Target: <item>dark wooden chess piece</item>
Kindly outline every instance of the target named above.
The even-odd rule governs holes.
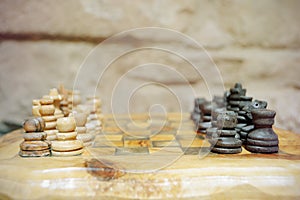
[[[273,132],[272,126],[274,123],[274,118],[276,114],[276,112],[272,110],[264,109],[255,109],[257,110],[252,110],[251,113],[253,118],[254,130],[249,133],[247,137],[245,148],[249,151],[255,153],[277,153],[279,149],[278,144],[279,146],[279,142],[278,137],[274,131]]]
[[[231,90],[230,91],[225,93],[226,97],[225,96],[227,103],[227,110],[232,111],[238,112],[240,110],[239,105],[241,98],[241,97],[245,97],[246,91],[246,89],[243,89],[241,84],[240,83],[236,83],[234,87],[229,89]],[[250,102],[252,99],[251,97]]]
[[[237,121],[237,115],[235,112],[231,111],[223,111],[218,115],[217,120],[217,128],[214,127],[212,128],[207,129],[207,137],[208,137],[211,144],[214,145],[211,151],[215,153],[227,154],[231,154],[240,153],[242,150],[241,145],[242,147],[242,143],[235,129]]]
[[[213,103],[213,107],[216,109],[217,108],[226,108],[226,100],[224,96],[216,96],[216,94],[213,98],[212,103]]]
[[[231,111],[233,111],[237,113],[237,121],[236,130],[239,135],[243,143],[246,139],[248,134],[252,129],[253,131],[254,126],[252,122],[252,118],[251,111],[255,109],[267,108],[267,102],[265,101],[256,100],[252,101],[252,97],[250,97],[246,96],[246,89],[242,88],[242,86],[240,83],[236,83],[234,87],[229,90],[231,91],[226,92],[225,95],[227,103],[227,109]]]
[[[191,118],[195,124],[197,124],[202,120],[201,118],[202,114],[200,109],[200,105],[204,103],[205,101],[206,103],[206,99],[204,98],[196,98],[194,101],[194,108],[192,113],[191,114]]]
[[[254,129],[253,120],[253,118],[251,112],[252,111],[256,109],[263,109],[267,107],[267,103],[266,101],[254,100],[254,101],[247,104],[238,112],[238,123],[236,129],[237,131],[240,135],[242,142],[245,142],[248,134]]]
[[[201,104],[200,105],[201,115],[201,119],[196,125],[197,134],[198,133],[206,133],[206,129],[211,127],[211,121],[212,103],[210,101],[206,101]]]
[[[237,131],[240,135],[241,128],[247,126],[247,119],[242,115],[245,114],[245,111],[242,111],[242,108],[246,105],[252,102],[252,97],[248,97],[244,95],[246,95],[246,89],[242,88],[242,86],[240,83],[236,83],[235,86],[225,93],[225,96],[227,104],[227,110],[236,112],[237,114],[237,120],[238,120],[236,128]]]

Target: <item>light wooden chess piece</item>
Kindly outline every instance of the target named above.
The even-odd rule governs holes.
[[[67,98],[68,106],[69,113],[71,113],[73,108],[73,91],[69,90],[68,89],[68,94]]]
[[[95,131],[96,125],[94,124],[89,123],[90,121],[90,120],[88,116],[89,116],[91,111],[90,110],[90,106],[89,106],[85,104],[79,104],[76,109],[75,111],[80,113],[84,113],[87,117],[85,125],[86,129],[86,133],[88,133],[93,135],[97,132]]]
[[[79,104],[81,104],[81,100],[80,91],[78,90],[73,90],[72,93],[72,102],[73,106],[72,104],[73,109],[76,109]]]
[[[39,110],[41,106],[39,100],[40,99],[35,99],[33,100],[32,101],[32,115],[35,117],[40,117],[41,116],[39,112]]]
[[[59,93],[62,97],[62,99],[60,103],[60,107],[64,115],[64,117],[67,117],[68,116],[70,112],[68,102],[68,90],[61,84],[59,87]]]
[[[48,96],[52,99],[54,100],[55,111],[54,115],[55,115],[57,119],[60,118],[64,117],[64,115],[61,109],[60,108],[60,103],[62,99],[62,96],[59,94],[57,89],[55,88],[52,89],[51,88]]]
[[[76,108],[81,102],[80,91],[78,90],[72,90],[74,91],[69,90],[68,93],[68,99],[67,97],[68,107],[69,113],[71,113],[73,109],[77,109]]]
[[[54,116],[55,108],[53,104],[53,99],[49,98],[44,98],[40,100],[41,107],[40,107],[39,111],[43,120],[45,121],[45,131],[47,134],[47,140],[55,140],[56,138],[56,133],[58,132],[56,129],[56,117]]]
[[[37,118],[28,119],[23,123],[23,127],[25,132],[23,136],[24,140],[20,145],[20,150],[19,155],[22,157],[39,157],[50,156],[51,154],[51,146],[50,142],[46,141],[46,137],[47,135],[44,131],[45,126],[45,122],[41,117],[37,117]]]
[[[75,117],[65,117],[57,120],[57,128],[59,132],[57,134],[57,139],[56,141],[52,141],[52,155],[55,156],[74,156],[79,155],[83,153],[83,146],[84,148],[82,141],[76,139],[77,135],[77,132],[75,131],[76,127],[76,122],[74,118]]]
[[[101,101],[99,97],[91,96],[89,97],[87,97],[87,101],[86,104],[88,107],[90,112],[88,117],[88,121],[86,125],[88,129],[94,128],[96,134],[100,132],[102,129],[102,122],[103,116],[101,113]]]
[[[85,127],[87,120],[87,114],[83,112],[81,112],[73,111],[72,115],[74,116],[76,123],[77,139],[82,141],[84,145],[84,146],[88,146],[92,145],[93,141],[94,141],[95,137],[93,134],[89,133],[87,133],[87,128]]]

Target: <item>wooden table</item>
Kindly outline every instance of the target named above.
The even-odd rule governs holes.
[[[208,198],[219,199],[228,199],[261,198],[265,199],[284,198],[300,198],[300,135],[284,130],[275,129],[280,141],[280,152],[276,154],[252,154],[243,149],[241,154],[230,155],[210,154],[201,158],[196,154],[180,154],[169,151],[161,151],[164,153],[123,155],[109,154],[109,148],[88,148],[82,156],[67,157],[22,158],[18,156],[19,146],[22,140],[22,129],[6,134],[0,138],[0,199],[58,199],[90,197],[110,199],[142,199],[146,198],[157,199],[179,198],[190,199]],[[111,118],[107,115],[104,130],[111,130]],[[188,119],[189,114],[185,114],[183,117],[186,128],[192,124]],[[170,114],[169,119],[174,125],[179,115]],[[161,167],[167,159],[171,160],[165,167]],[[146,171],[141,170],[141,163],[145,164]],[[159,166],[160,170],[155,170],[154,166]],[[142,120],[144,115],[135,118]],[[157,149],[151,145],[150,150]],[[138,144],[143,146],[148,142]],[[94,156],[97,151],[100,156]],[[120,138],[115,135],[111,138]],[[186,132],[193,132],[192,129]],[[191,146],[196,142],[192,141]]]

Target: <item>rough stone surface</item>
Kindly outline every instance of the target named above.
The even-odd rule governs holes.
[[[97,91],[103,100],[103,112],[110,112],[110,100],[115,84],[125,75],[121,94],[117,96],[120,101],[127,98],[127,91],[142,83],[153,82],[160,84],[143,86],[134,92],[130,104],[131,112],[162,111],[159,106],[150,106],[154,104],[164,104],[166,111],[178,111],[180,107],[187,113],[193,109],[194,96],[203,96],[211,100],[210,91],[219,91],[218,96],[224,91],[218,90],[218,77],[210,70],[216,63],[226,89],[230,88],[237,82],[241,82],[247,90],[247,95],[259,99],[268,101],[268,108],[277,111],[275,126],[299,132],[300,119],[298,115],[300,106],[297,101],[300,97],[300,25],[300,2],[295,0],[281,1],[266,0],[257,2],[250,1],[216,1],[194,0],[182,1],[178,0],[150,1],[103,1],[65,0],[67,1],[38,0],[5,0],[0,3],[0,107],[1,107],[0,120],[14,121],[20,123],[31,114],[31,101],[48,93],[49,89],[63,82],[68,88],[72,88],[77,73],[89,52],[102,40],[112,35],[129,29],[150,26],[169,28],[186,34],[205,47],[214,62],[210,61],[204,51],[200,53],[188,45],[183,45],[167,37],[163,41],[166,45],[186,52],[190,59],[199,61],[206,79],[197,74],[190,64],[174,54],[152,50],[136,51],[121,57],[111,64],[99,85],[97,79],[91,78],[92,71],[88,71],[80,88],[92,88],[98,85]],[[108,54],[127,44],[121,41],[105,48]],[[170,70],[161,70],[153,63],[157,63],[170,67],[179,73],[174,73]],[[133,68],[148,63],[146,70],[128,71]],[[150,34],[146,36],[155,42],[157,37]],[[171,92],[175,92],[180,101],[181,106]],[[188,88],[190,84],[194,89],[194,95]],[[124,111],[127,107],[121,106],[118,110]],[[208,80],[210,84],[208,89],[206,84]],[[100,55],[97,59],[103,59]]]
[[[0,11],[1,24],[0,29],[1,32],[16,33],[44,33],[49,34],[103,37],[107,37],[113,34],[132,28],[152,26],[171,28],[186,33],[203,44],[213,47],[220,47],[231,44],[263,46],[266,47],[300,47],[300,26],[297,26],[300,19],[300,2],[296,0],[280,1],[267,0],[257,2],[249,1],[221,1],[195,0],[179,1],[167,0],[159,1],[117,0],[113,1],[103,0],[94,1],[76,0],[68,0],[63,2],[56,0],[41,0],[43,1],[31,0],[27,1],[23,0],[7,0],[1,2]]]

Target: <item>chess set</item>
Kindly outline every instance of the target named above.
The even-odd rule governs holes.
[[[275,111],[269,110],[265,101],[255,100],[246,96],[246,91],[240,84],[236,84],[223,95],[213,97],[212,102],[202,98],[196,98],[194,108],[191,113],[169,113],[162,115],[157,113],[113,114],[103,114],[101,108],[101,102],[100,98],[92,96],[83,100],[79,91],[71,91],[62,87],[51,89],[48,94],[37,100],[33,100],[32,110],[33,116],[25,120],[23,124],[23,130],[17,130],[1,137],[0,148],[0,175],[1,179],[0,198],[5,195],[20,199],[38,199],[46,197],[104,197],[111,197],[146,198],[197,197],[214,194],[222,188],[221,195],[235,196],[241,194],[258,193],[258,188],[261,195],[267,194],[273,197],[275,190],[277,195],[281,196],[290,195],[299,196],[297,183],[299,186],[300,136],[291,132],[273,128]],[[250,186],[245,187],[245,183]]]
[[[80,92],[68,90],[62,86],[50,90],[49,94],[38,100],[33,100],[32,113],[34,117],[23,121],[24,132],[23,136],[24,140],[20,145],[19,156],[24,157],[35,157],[56,156],[60,157],[77,156],[86,152],[91,155],[112,156],[139,155],[145,156],[150,155],[197,155],[204,152],[208,152],[220,154],[237,154],[242,152],[263,153],[278,153],[278,137],[271,127],[274,123],[275,111],[266,109],[267,105],[265,101],[254,100],[246,95],[246,91],[239,82],[222,96],[215,96],[211,102],[203,98],[195,98],[194,109],[191,114],[183,113],[170,113],[165,116],[157,115],[150,118],[147,114],[125,115],[108,115],[104,116],[101,112],[101,101],[99,97],[88,97],[84,105],[81,101]]]

